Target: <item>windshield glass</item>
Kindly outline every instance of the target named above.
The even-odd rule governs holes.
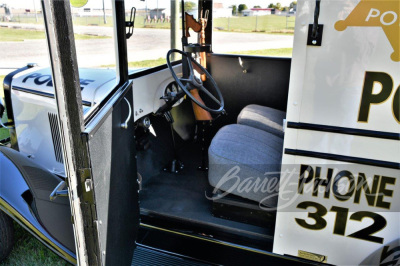
[[[74,31],[76,35],[75,42],[79,68],[109,68],[115,71],[116,65],[116,56],[115,41],[114,24],[113,7],[112,0],[90,0],[80,8],[73,7],[71,8]]]
[[[128,10],[134,6],[137,10],[136,14],[135,27],[132,37],[127,40],[129,69],[152,67],[164,64],[166,63],[166,53],[172,48],[182,49],[181,40],[182,35],[181,8],[181,0],[175,5],[175,1],[165,0],[148,0],[144,1],[138,0],[127,0],[124,7]],[[198,11],[196,1],[186,1],[184,8],[186,12],[197,15]],[[191,32],[192,37],[189,42],[197,43],[197,33]],[[177,24],[177,32],[172,28],[175,23]],[[175,15],[173,11],[177,11]]]

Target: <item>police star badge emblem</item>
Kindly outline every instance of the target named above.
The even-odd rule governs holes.
[[[361,0],[358,4],[345,20],[336,21],[335,28],[338,31],[344,31],[348,26],[371,27],[381,27],[389,41],[394,51],[391,55],[391,59],[396,62],[400,62],[400,0],[383,0],[379,1],[375,0]]]

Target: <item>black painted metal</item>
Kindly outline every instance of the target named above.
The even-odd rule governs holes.
[[[193,44],[189,44],[184,47],[184,51],[188,53],[196,53],[203,52],[210,53],[211,51],[211,45],[205,45]]]
[[[0,140],[0,143],[5,144],[9,142],[10,142],[11,138],[10,140],[10,137]]]
[[[349,128],[332,126],[316,124],[305,123],[287,122],[287,128],[291,128],[305,130],[317,131],[335,133],[351,135],[369,137],[385,139],[396,140],[400,140],[400,133],[395,133],[379,131],[368,130]]]
[[[18,69],[10,73],[5,77],[3,81],[4,95],[6,107],[8,118],[14,121],[13,110],[11,100],[11,96],[12,80],[15,75],[29,68],[30,67],[26,66]]]
[[[49,122],[51,131],[53,146],[55,157],[57,162],[62,163],[63,163],[63,157],[61,143],[60,134],[60,130],[57,118],[57,115],[52,113],[48,113]]]
[[[210,263],[206,263],[196,260],[192,258],[184,257],[177,254],[166,252],[162,250],[158,250],[147,246],[140,245],[135,251],[131,265],[134,266],[138,265],[139,266],[145,265],[160,266],[172,265],[177,266],[195,266],[210,265]]]
[[[168,68],[167,64],[162,64],[164,65],[157,66],[152,68],[146,69],[142,71],[136,72],[132,74],[129,75],[129,79],[134,79],[149,75],[157,72]],[[179,61],[175,61],[171,62],[171,65],[174,66],[178,65],[182,63],[182,60],[177,60]]]
[[[314,37],[313,34],[314,24],[309,24],[308,36],[307,41],[307,45],[312,46],[317,46],[317,47],[322,45],[322,41],[324,25],[320,24],[318,25],[317,29],[317,33]]]
[[[274,230],[276,218],[276,211],[268,211],[261,209],[259,204],[253,201],[247,200],[243,198],[233,195],[228,195],[221,198],[219,194],[215,194],[212,201],[212,210],[213,216],[225,219],[231,220],[263,227],[269,226],[273,232]]]
[[[100,248],[102,265],[126,265],[130,263],[133,255],[139,222],[139,207],[137,173],[135,154],[134,123],[132,117],[127,123],[127,129],[121,127],[128,117],[133,104],[132,82],[127,82],[110,100],[88,126],[85,133],[89,139],[89,145],[90,159],[92,168],[93,184],[97,196],[95,200],[96,204]]]
[[[252,233],[252,234],[239,230],[235,230],[231,228],[225,228],[217,227],[212,224],[207,224],[194,220],[189,223],[187,221],[174,217],[168,217],[162,214],[154,213],[155,212],[148,213],[142,210],[141,211],[141,222],[166,229],[182,233],[186,232],[196,236],[200,235],[207,236],[213,236],[213,239],[232,243],[250,248],[260,249],[268,252],[272,252],[273,242],[273,231],[269,230],[265,230],[265,235],[257,234]]]
[[[286,111],[288,95],[290,74],[291,62],[290,58],[259,57],[255,56],[232,55],[208,54],[207,59],[207,68],[217,84],[224,96],[225,104],[225,109],[228,115],[221,117],[214,121],[212,130],[215,131],[227,124],[235,123],[240,112],[246,105],[255,104],[266,106],[283,111]],[[247,70],[245,74],[239,63],[240,56],[244,66]]]
[[[321,0],[316,0],[316,4],[314,14],[314,21],[312,31],[312,37],[315,38],[317,37],[318,31],[318,27],[319,25],[318,20],[319,22],[320,6]]]
[[[49,98],[55,98],[55,96],[54,94],[42,92],[30,89],[20,87],[16,86],[13,86],[12,89],[15,90],[20,91],[37,95]],[[91,106],[92,103],[87,101],[83,101],[82,99],[82,104],[86,106]]]
[[[124,84],[128,79],[128,61],[126,36],[125,25],[126,27],[125,9],[124,0],[115,0],[116,25],[117,30],[116,33],[116,37],[118,53],[118,60],[119,72],[120,76],[119,85]]]
[[[12,103],[11,96],[12,80],[15,75],[31,67],[27,66],[18,69],[8,74],[4,79],[3,83],[4,93],[5,105],[7,113],[8,119],[8,121],[14,124],[14,117]],[[14,129],[10,129],[9,131],[10,133],[11,147],[16,150],[19,150],[17,137],[16,130]]]
[[[1,176],[1,181],[4,186],[9,188],[11,193],[15,193],[18,198],[22,197],[27,205],[29,206],[30,210],[46,231],[69,250],[73,252],[75,249],[74,235],[70,218],[71,214],[68,198],[59,197],[53,201],[50,200],[49,195],[62,180],[58,177],[36,164],[30,159],[18,152],[12,149],[0,146],[0,152],[10,160],[19,171],[20,174],[15,174],[9,177],[7,175]],[[20,178],[21,175],[29,188],[21,195],[18,193],[19,187],[8,187],[9,181],[5,179]],[[14,208],[20,207],[17,201],[11,202]],[[17,199],[14,197],[8,197],[8,199]],[[11,169],[8,169],[9,173],[13,173]],[[1,193],[0,197],[7,197]]]
[[[285,154],[299,156],[316,158],[323,159],[338,161],[346,162],[365,165],[374,166],[393,169],[400,169],[400,163],[391,162],[364,158],[359,157],[347,156],[335,154],[315,152],[311,151],[294,149],[285,149]]]
[[[181,0],[181,4],[180,2],[181,8],[181,24],[182,36],[181,40],[182,44],[182,48],[186,46],[187,44],[187,36],[185,36],[185,17],[184,0]]]
[[[221,265],[249,265],[257,265],[322,265],[315,262],[303,260],[299,258],[288,257],[275,254],[266,251],[233,244],[228,242],[219,241],[206,236],[190,232],[182,233],[171,230],[165,230],[161,228],[154,227],[142,226],[140,232],[138,243],[155,248],[174,253],[184,255],[188,257]]]
[[[321,46],[322,45],[323,25],[318,23],[319,19],[320,11],[320,6],[321,0],[316,0],[316,3],[314,13],[314,20],[313,24],[310,24],[309,27],[307,45],[317,46]]]

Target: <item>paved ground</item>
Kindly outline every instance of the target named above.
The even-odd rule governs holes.
[[[293,36],[281,35],[274,35],[254,33],[241,33],[221,32],[215,31],[213,38],[213,51],[219,53],[225,53],[237,51],[292,47],[293,41]],[[0,75],[10,72],[7,68],[17,68],[32,62],[38,63],[40,65],[48,65],[47,49],[46,40],[29,40],[22,42],[2,42],[0,37]],[[139,28],[134,30],[134,34],[128,41],[128,57],[129,61],[139,61],[149,59],[157,59],[165,56],[170,46],[170,31],[161,29],[145,29]],[[108,64],[114,64],[113,43],[113,39],[91,39],[89,40],[77,40],[76,43],[80,67],[98,66]],[[81,34],[87,34],[113,36],[113,29],[110,27],[76,26],[75,32]],[[43,25],[6,23],[0,23],[0,26],[17,26],[23,28],[42,30]]]

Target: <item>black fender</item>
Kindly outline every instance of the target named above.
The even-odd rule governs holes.
[[[32,159],[28,158],[19,152],[7,147],[0,146],[0,209],[24,227],[28,231],[56,253],[71,263],[76,264],[75,245],[71,215],[69,201],[68,197],[60,197],[53,201],[49,197],[54,188],[63,180],[35,163]]]

